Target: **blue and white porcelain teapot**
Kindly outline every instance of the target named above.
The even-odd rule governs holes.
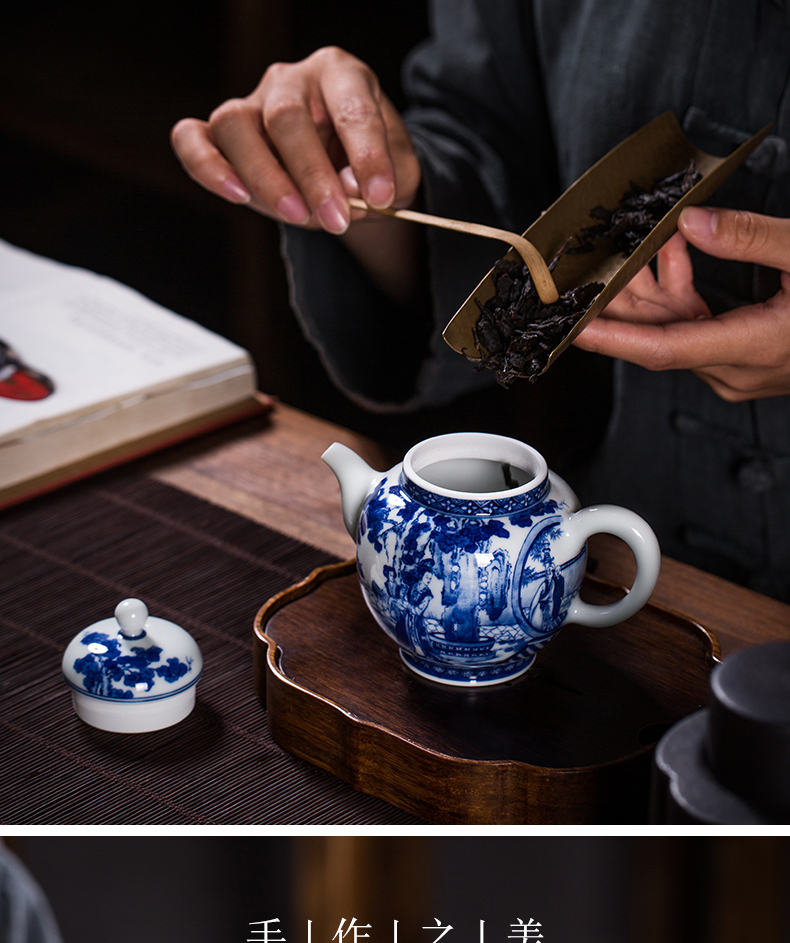
[[[357,567],[363,595],[377,622],[399,646],[405,665],[433,681],[458,685],[490,685],[513,679],[530,668],[537,652],[568,622],[603,627],[627,620],[647,602],[655,586],[660,568],[660,550],[654,533],[642,518],[626,509],[610,505],[578,509],[578,500],[567,484],[548,470],[545,459],[530,446],[511,438],[481,433],[456,433],[428,439],[411,448],[401,463],[385,473],[372,470],[355,452],[336,442],[322,456],[340,481],[344,522],[357,543]],[[587,538],[598,531],[617,535],[632,547],[638,567],[630,593],[611,605],[593,606],[578,599],[585,568]]]

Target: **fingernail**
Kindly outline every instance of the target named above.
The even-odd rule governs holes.
[[[394,195],[395,188],[392,180],[382,175],[376,175],[368,183],[365,190],[365,195],[366,201],[370,206],[382,208],[388,206]]]
[[[329,198],[318,206],[316,213],[323,227],[328,231],[335,234],[343,234],[347,229],[349,224],[338,204],[334,198]]]
[[[303,224],[307,222],[310,214],[308,209],[301,197],[296,194],[290,194],[281,198],[277,204],[278,211],[285,221],[292,223],[297,224]]]
[[[353,171],[349,164],[340,171],[339,176],[344,186],[351,195],[359,194],[361,191]]]
[[[717,214],[711,209],[704,207],[686,207],[681,214],[684,229],[690,234],[704,239],[713,236],[716,230],[717,220]]]
[[[232,202],[242,204],[250,203],[251,197],[251,193],[239,182],[232,178],[226,178],[223,182],[221,188],[223,195]]]

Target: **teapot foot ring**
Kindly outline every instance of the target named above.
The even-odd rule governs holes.
[[[536,656],[534,652],[519,658],[511,658],[499,664],[476,667],[452,667],[421,658],[401,649],[400,653],[401,659],[408,669],[421,677],[433,682],[457,687],[470,688],[487,687],[513,681],[528,671],[533,664]]]

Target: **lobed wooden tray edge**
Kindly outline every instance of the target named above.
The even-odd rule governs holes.
[[[316,569],[303,580],[266,601],[254,620],[254,678],[258,698],[267,711],[267,720],[274,740],[283,748],[334,775],[360,791],[371,794],[434,824],[606,824],[620,822],[625,807],[613,798],[625,790],[641,788],[649,771],[654,745],[646,745],[625,756],[595,766],[560,768],[533,766],[517,760],[476,760],[442,753],[357,716],[338,703],[295,682],[281,669],[279,645],[266,634],[267,623],[278,610],[311,592],[326,581],[356,573],[354,559]],[[720,646],[713,632],[663,605],[647,603],[698,636],[711,666],[721,660]],[[623,592],[617,584],[588,575],[587,580]]]

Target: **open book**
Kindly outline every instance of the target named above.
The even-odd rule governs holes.
[[[162,307],[112,279],[34,255],[0,240],[0,507],[122,461],[265,409],[269,400],[257,393],[255,369],[248,352],[201,326]]]

